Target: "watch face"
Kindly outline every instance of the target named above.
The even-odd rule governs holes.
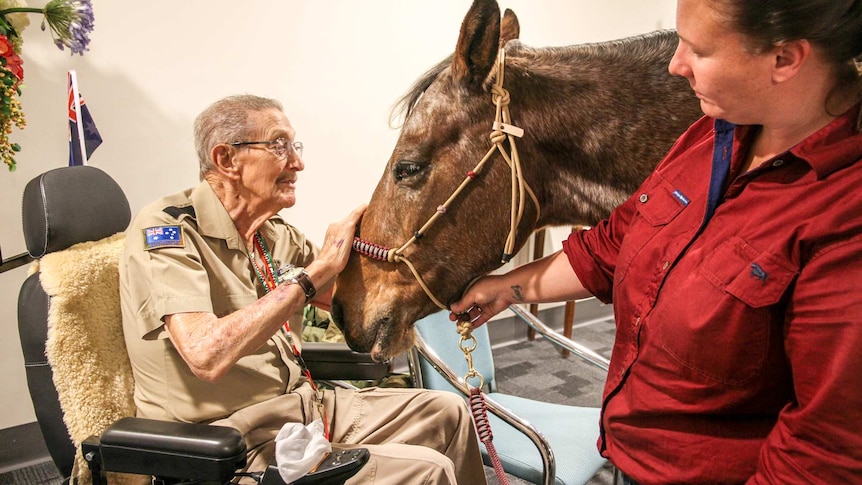
[[[301,276],[304,271],[304,268],[296,266],[289,268],[287,272],[285,274],[286,279],[290,280],[291,279],[295,279]]]
[[[284,267],[279,270],[279,277],[282,282],[286,281],[290,281],[298,279],[304,272],[304,268],[302,267],[291,265],[287,265],[289,266]]]

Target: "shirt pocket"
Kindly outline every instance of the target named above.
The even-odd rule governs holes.
[[[769,252],[759,251],[736,235],[721,244],[705,259],[700,268],[701,283],[693,281],[690,289],[695,296],[684,312],[693,312],[683,316],[672,326],[660,325],[660,336],[664,349],[679,362],[696,373],[727,386],[743,386],[762,376],[771,345],[776,345],[780,338],[784,320],[784,309],[781,302],[797,271],[789,262]]]
[[[705,277],[718,288],[752,308],[760,308],[775,304],[779,301],[798,272],[796,268],[782,258],[767,252],[758,251],[738,236],[733,236],[722,244],[705,262],[702,271]]]
[[[645,185],[637,194],[638,203],[637,208],[638,213],[647,224],[653,227],[664,226],[673,220],[688,204],[688,199],[668,181],[657,175],[649,185]]]
[[[688,204],[688,199],[668,181],[658,174],[654,174],[634,195],[636,212],[626,232],[624,241],[621,247],[615,274],[617,285],[623,281],[633,261],[637,258],[646,258],[651,261],[655,256],[651,254],[644,254],[646,247],[656,236],[663,229],[676,218]],[[662,248],[653,248],[657,250]]]

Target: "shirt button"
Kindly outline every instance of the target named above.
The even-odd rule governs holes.
[[[782,159],[778,159],[774,161],[773,160],[772,166],[775,167],[779,167],[783,165],[784,164],[784,160]]]
[[[667,270],[667,269],[669,266],[669,261],[665,261],[662,266],[662,270]]]
[[[640,195],[639,200],[641,203],[645,203],[647,202],[649,197],[648,196],[648,195],[644,193]]]

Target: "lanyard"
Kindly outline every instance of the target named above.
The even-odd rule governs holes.
[[[254,239],[254,250],[251,254],[250,258],[256,274],[264,289],[267,294],[278,286],[279,282],[275,276],[278,272],[274,267],[271,255],[260,233],[256,231]],[[314,400],[323,421],[325,438],[330,441],[330,435],[328,423],[325,411],[319,391],[311,375],[311,372],[303,358],[299,349],[294,342],[288,321],[281,326],[282,333],[284,334],[297,361],[303,374],[307,379],[311,386],[315,395]],[[254,254],[258,254],[265,264],[262,271],[258,265]]]

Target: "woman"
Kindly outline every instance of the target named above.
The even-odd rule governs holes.
[[[677,12],[678,48],[668,69],[688,79],[706,116],[690,127],[644,184],[605,221],[564,241],[562,251],[504,274],[482,278],[451,308],[453,313],[480,313],[474,324],[479,326],[512,303],[561,301],[593,295],[614,305],[617,333],[604,395],[599,448],[624,474],[628,483],[737,483],[810,484],[862,483],[862,236],[862,83],[856,62],[862,55],[862,2],[855,0],[678,0]]]

